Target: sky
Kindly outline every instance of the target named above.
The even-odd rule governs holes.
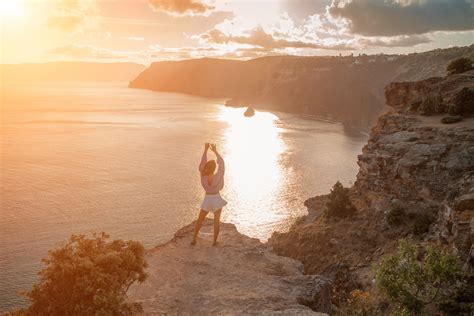
[[[371,54],[381,53],[392,54],[419,52],[439,48],[470,45],[474,43],[474,0],[261,0],[257,1],[241,0],[0,0],[1,44],[1,63],[45,62],[58,60],[111,62],[126,61],[147,64],[155,61],[210,57],[245,59],[274,55],[344,55],[364,53]]]

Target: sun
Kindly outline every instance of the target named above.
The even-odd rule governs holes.
[[[3,18],[13,17],[21,15],[23,7],[22,6],[22,1],[20,0],[0,0],[0,17]]]

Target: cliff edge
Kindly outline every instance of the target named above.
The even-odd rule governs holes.
[[[323,277],[315,275],[303,275],[303,264],[293,259],[279,256],[271,252],[269,247],[258,240],[240,234],[234,225],[222,223],[218,246],[212,246],[212,220],[207,220],[203,226],[198,244],[194,246],[190,245],[194,223],[184,227],[177,232],[172,240],[148,251],[147,256],[149,277],[144,283],[132,285],[129,292],[129,300],[142,303],[146,314],[198,315],[203,314],[271,314],[278,313],[300,315],[317,315],[321,312],[329,312],[331,308],[330,297],[331,293],[329,281]]]
[[[314,197],[306,201],[309,214],[297,221],[287,233],[275,233],[269,241],[276,253],[302,261],[308,273],[317,273],[341,280],[340,287],[369,288],[373,286],[373,264],[378,262],[382,256],[392,253],[401,237],[422,244],[434,243],[445,247],[456,254],[467,264],[474,265],[474,110],[470,107],[462,121],[452,124],[442,124],[440,121],[458,100],[460,90],[474,91],[474,70],[467,73],[412,82],[389,83],[385,92],[390,111],[380,117],[358,159],[359,171],[355,185],[349,189],[349,197],[357,210],[353,216],[337,220],[328,218],[323,214],[327,207],[328,195]],[[465,101],[472,108],[472,99]]]

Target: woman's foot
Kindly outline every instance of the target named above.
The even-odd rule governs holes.
[[[190,244],[192,245],[196,245],[196,241],[197,240],[193,239]]]
[[[219,245],[218,244],[217,240],[216,242],[215,240],[212,245],[215,246]]]

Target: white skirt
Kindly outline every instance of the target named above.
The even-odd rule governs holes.
[[[218,210],[223,208],[227,203],[220,195],[219,193],[211,195],[206,194],[203,201],[201,205],[201,209],[205,211],[214,213]]]

